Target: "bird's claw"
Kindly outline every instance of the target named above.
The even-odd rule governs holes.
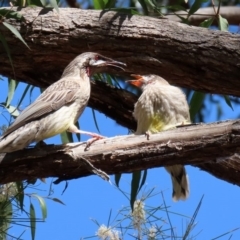
[[[86,151],[90,149],[89,148],[95,141],[106,138],[106,137],[96,134],[93,134],[91,139],[87,140],[86,142],[86,146],[84,150]]]
[[[150,138],[150,134],[147,130],[147,132],[145,132],[145,136],[147,139],[148,141]]]

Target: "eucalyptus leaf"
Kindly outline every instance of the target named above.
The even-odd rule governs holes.
[[[5,107],[10,114],[11,116],[15,118],[19,116],[20,113],[16,107],[9,105],[7,108],[5,105]]]
[[[135,203],[136,198],[138,193],[139,187],[141,176],[141,171],[137,171],[132,173],[131,189],[130,203],[132,211],[133,211],[134,201]]]
[[[42,213],[42,217],[44,221],[45,220],[47,216],[47,209],[45,199],[40,196],[36,194],[31,194],[31,197],[33,197],[37,199],[39,201]]]
[[[119,186],[119,185],[121,177],[122,174],[115,174],[115,182],[117,186],[118,188]]]
[[[51,6],[59,13],[59,11],[58,4],[56,0],[49,0]]]
[[[201,8],[202,4],[206,2],[208,2],[208,0],[195,0],[190,9],[188,15],[189,16],[193,14],[200,8]]]
[[[142,7],[143,9],[143,11],[145,15],[149,15],[149,13],[145,0],[138,0],[138,1]]]
[[[100,131],[96,117],[95,110],[93,109],[92,108],[92,112],[95,125],[99,133],[100,133]]]
[[[0,11],[0,16],[1,16],[8,19],[12,18],[13,19],[19,20],[23,20],[24,18],[19,12],[12,10],[1,8]]]
[[[147,176],[147,170],[144,170],[143,172],[143,176],[141,182],[138,192],[139,192],[145,183]]]
[[[49,198],[55,202],[59,203],[63,205],[65,205],[62,201],[57,198]]]
[[[105,4],[103,0],[93,0],[93,3],[94,9],[99,10],[104,9],[105,8]]]
[[[227,19],[226,19],[222,17],[220,16],[222,15],[218,15],[218,21],[219,29],[222,31],[228,31],[228,27],[229,25]]]
[[[32,203],[30,203],[30,222],[31,234],[32,240],[36,239],[35,238],[36,224],[36,216],[34,207]]]
[[[203,102],[205,98],[205,94],[200,92],[195,91],[191,99],[190,104],[190,115],[192,122],[197,112],[201,109]]]
[[[8,107],[10,104],[14,95],[14,94],[19,82],[13,79],[8,78],[8,95],[6,101],[6,105],[4,106]]]
[[[72,133],[68,132],[69,131],[65,131],[60,134],[62,143],[64,144],[68,143],[73,142],[73,137]]]
[[[26,46],[30,49],[26,42],[24,40],[21,35],[15,27],[11,25],[6,22],[2,22],[3,25],[7,28],[21,41],[26,45],[24,46]]]
[[[109,9],[115,6],[116,2],[116,0],[104,0],[105,4],[105,8],[104,6],[105,9]]]
[[[231,101],[229,97],[230,96],[224,95],[224,98],[227,105],[234,111],[233,106],[232,107]]]
[[[20,182],[16,182],[17,189],[18,193],[16,197],[16,198],[22,212],[24,209],[23,210],[24,202],[24,191],[23,182],[19,181]]]
[[[200,26],[205,28],[209,28],[212,24],[214,20],[214,17],[211,17],[207,19],[200,23]]]

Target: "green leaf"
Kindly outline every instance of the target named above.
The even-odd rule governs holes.
[[[10,114],[11,116],[15,118],[19,116],[20,113],[19,112],[17,108],[13,106],[9,105],[11,106],[6,107],[5,104],[3,105]]]
[[[106,76],[106,80],[108,81],[106,81],[109,85],[113,85],[113,82],[111,76],[108,74],[104,75]]]
[[[149,15],[148,9],[146,4],[145,0],[138,0],[138,2],[139,2],[143,9],[143,11],[145,15]]]
[[[63,205],[65,205],[62,201],[57,198],[50,198],[50,199]]]
[[[81,137],[80,133],[77,133],[76,136],[79,142],[81,141]],[[78,120],[75,124],[76,125],[78,129],[80,129],[80,125]],[[72,140],[72,142],[73,142],[73,141]]]
[[[16,28],[6,22],[2,22],[3,25],[7,28],[21,41],[30,49],[26,42],[24,40],[21,35]]]
[[[42,0],[27,0],[28,2],[28,6],[35,6],[42,7],[46,6],[46,1]]]
[[[8,78],[8,94],[5,106],[8,107],[12,100],[14,94],[19,82],[15,80],[11,79]]]
[[[20,182],[16,182],[17,189],[18,193],[16,197],[16,201],[17,200],[21,210],[22,211],[24,210],[23,205],[24,207],[24,191],[23,182],[19,181]]]
[[[28,91],[31,86],[30,84],[27,84],[26,88],[24,90],[23,95],[22,93],[21,98],[16,108],[18,109],[26,95]]]
[[[205,94],[200,92],[195,91],[191,99],[190,104],[190,115],[192,122],[197,112],[201,109],[205,96]]]
[[[100,133],[99,127],[97,121],[95,113],[95,111],[96,110],[92,109],[92,112],[95,125],[99,133]]]
[[[142,179],[138,192],[139,192],[145,183],[147,176],[147,170],[144,170],[144,171]]]
[[[13,73],[15,77],[15,73],[13,64],[9,48],[8,49],[8,45],[6,41],[4,36],[0,34],[0,39],[3,45],[9,59],[13,72]]]
[[[171,10],[174,12],[177,11],[185,11],[187,14],[187,9],[184,7],[180,5],[177,4],[175,5],[164,6],[164,8]]]
[[[141,15],[138,11],[137,12],[135,7],[133,8],[129,7],[131,8],[111,8],[112,11],[114,11],[127,14],[136,15]]]
[[[121,174],[115,174],[115,182],[117,186],[118,187],[119,187],[119,183],[121,178]]]
[[[104,0],[105,4],[105,8],[104,6],[105,9],[109,9],[115,6],[116,0]]]
[[[19,12],[12,10],[2,8],[1,10],[0,8],[0,14],[1,16],[6,18],[8,19],[13,18],[11,19],[22,20],[24,19],[23,17]]]
[[[65,144],[71,142],[73,142],[73,137],[72,133],[65,131],[60,134],[62,143]]]
[[[138,192],[140,180],[141,178],[141,171],[137,171],[133,173],[132,174],[131,189],[130,203],[132,211],[133,211],[134,202],[135,202]]]
[[[224,95],[224,98],[227,105],[234,111],[233,107],[232,106],[231,101],[229,97],[230,96]]]
[[[195,0],[195,1],[191,7],[188,13],[188,17],[197,11],[202,5],[202,3],[207,2],[209,1],[207,0]]]
[[[228,23],[227,19],[226,19],[222,17],[220,16],[222,15],[218,15],[218,21],[219,29],[222,31],[228,31],[228,25],[229,27]]]
[[[56,0],[49,0],[51,6],[59,13],[59,11],[58,4]]]
[[[47,1],[45,0],[40,0],[41,3],[43,7],[46,7],[47,3]]]
[[[94,9],[101,10],[99,9],[104,9],[105,8],[105,4],[103,0],[93,0],[93,3]]]
[[[47,209],[46,204],[44,198],[43,198],[36,194],[31,194],[32,197],[34,197],[39,201],[42,213],[42,217],[44,221],[45,220],[47,216]]]
[[[32,203],[30,203],[30,224],[31,232],[32,240],[36,239],[35,238],[36,224],[36,216],[34,207]]]
[[[200,26],[205,28],[209,28],[212,24],[214,20],[214,17],[210,17],[212,18],[209,18],[200,23]]]

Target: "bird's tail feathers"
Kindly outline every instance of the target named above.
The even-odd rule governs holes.
[[[164,168],[169,172],[169,173],[171,176],[173,188],[173,192],[172,195],[173,201],[177,201],[181,199],[181,200],[185,200],[188,198],[190,190],[189,187],[189,183],[187,174],[184,166],[180,165],[174,165],[172,166],[168,166]]]

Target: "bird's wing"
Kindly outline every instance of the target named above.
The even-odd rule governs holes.
[[[12,132],[29,122],[33,121],[45,116],[45,115],[58,110],[63,106],[67,105],[75,100],[79,95],[80,86],[77,82],[71,81],[67,82],[70,83],[63,86],[61,82],[57,82],[48,88],[30,105],[24,110],[21,113],[16,119],[14,123],[9,127],[2,137],[4,138]]]

